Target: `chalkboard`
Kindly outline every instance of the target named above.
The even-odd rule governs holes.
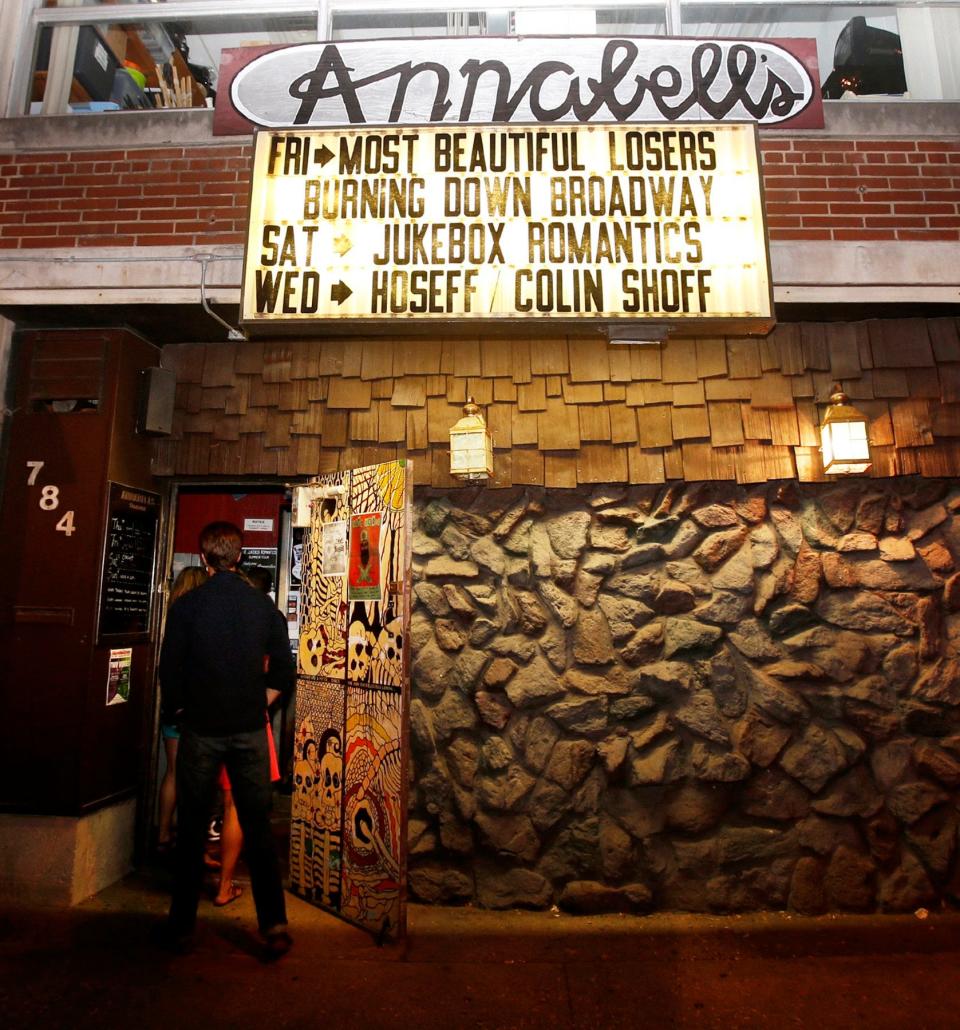
[[[160,496],[111,482],[104,554],[99,616],[99,637],[146,638],[149,630]]]

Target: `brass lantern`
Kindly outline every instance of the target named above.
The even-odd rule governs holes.
[[[824,472],[829,475],[855,474],[867,471],[872,465],[867,434],[867,417],[850,403],[849,398],[842,390],[840,384],[834,384],[828,407],[821,425],[822,452]]]
[[[463,415],[450,430],[450,469],[453,476],[466,481],[475,481],[488,479],[493,473],[493,450],[492,437],[480,412],[472,397],[468,397],[467,402],[463,408]]]

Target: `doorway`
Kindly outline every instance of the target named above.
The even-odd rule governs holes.
[[[212,521],[225,521],[235,524],[243,533],[244,546],[240,567],[269,595],[286,619],[292,654],[296,655],[301,552],[299,535],[304,531],[291,529],[289,492],[281,485],[179,485],[172,500],[172,523],[168,539],[168,559],[164,572],[167,596],[177,577],[184,568],[201,565],[197,543],[202,529]],[[280,776],[275,792],[274,825],[280,855],[287,854],[289,833],[289,796],[292,779],[292,743],[295,700],[292,692],[285,704],[271,714],[271,723],[276,744]],[[161,835],[164,792],[171,789],[170,779],[165,780],[171,750],[166,740],[158,739],[151,789],[149,848],[152,854]]]

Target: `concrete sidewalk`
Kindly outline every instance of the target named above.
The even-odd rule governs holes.
[[[66,910],[5,910],[0,917],[0,1024],[12,1028],[119,1028],[181,1030],[194,1027],[321,1030],[329,1028],[489,1028],[698,1027],[933,1028],[960,1027],[960,915],[801,918],[782,915],[711,917],[681,915],[578,917],[539,912],[492,912],[410,906],[408,940],[379,948],[369,936],[288,895],[294,949],[276,965],[264,966],[255,955],[253,905],[248,893],[223,910],[203,901],[195,953],[175,958],[154,949],[149,935],[166,910],[164,882],[150,872],[133,876],[78,907]]]

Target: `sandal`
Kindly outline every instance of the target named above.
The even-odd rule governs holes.
[[[223,907],[231,903],[241,897],[243,893],[243,888],[236,884],[230,884],[230,892],[228,896],[225,900],[220,900],[216,896],[213,900],[214,907]]]

